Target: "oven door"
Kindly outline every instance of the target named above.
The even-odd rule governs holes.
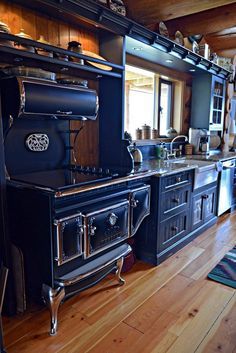
[[[126,239],[130,236],[129,232],[130,210],[129,200],[123,200],[121,201],[106,207],[102,208],[98,208],[88,213],[83,215],[84,219],[84,227],[85,231],[84,235],[85,239],[85,258],[92,256],[122,241]]]
[[[132,237],[137,231],[144,218],[150,214],[150,185],[146,185],[132,190],[130,194],[131,217],[131,219],[130,228],[131,226],[130,233]]]
[[[83,252],[82,238],[83,232],[82,215],[79,213],[65,218],[59,219],[54,220],[54,232],[56,240],[55,243],[55,260],[59,266],[67,262],[72,260],[77,257],[81,256]]]

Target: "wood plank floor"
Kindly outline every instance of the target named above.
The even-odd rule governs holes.
[[[125,274],[126,284],[121,287],[117,286],[113,276],[108,277],[96,286],[66,301],[59,309],[59,328],[57,336],[53,337],[48,336],[49,324],[49,314],[45,308],[35,308],[22,315],[11,318],[4,318],[3,322],[5,335],[5,342],[8,353],[109,353],[198,353],[202,352],[209,353],[221,352],[226,353],[236,353],[236,290],[206,279],[207,274],[225,254],[229,250],[236,244],[236,213],[225,215],[219,219],[218,223],[204,233],[180,251],[157,267],[153,267],[144,263],[137,262],[131,271]]]

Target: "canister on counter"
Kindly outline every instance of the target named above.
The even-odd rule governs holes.
[[[185,148],[185,154],[188,155],[192,155],[193,149],[193,145],[191,144],[186,144],[184,148]]]
[[[137,128],[135,132],[136,141],[137,140],[143,139],[142,138],[142,130],[139,128]]]
[[[142,126],[142,139],[151,139],[151,127],[145,124],[145,125]]]
[[[157,139],[158,137],[158,130],[154,128],[152,130],[152,139]]]

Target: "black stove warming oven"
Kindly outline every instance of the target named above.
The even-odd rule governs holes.
[[[120,284],[124,283],[121,273],[124,258],[132,250],[127,240],[135,234],[142,221],[150,212],[150,186],[146,184],[146,180],[140,176],[127,177],[127,168],[123,169],[121,161],[116,171],[108,168],[86,167],[71,164],[70,157],[70,123],[68,116],[74,118],[94,118],[97,113],[97,95],[95,91],[61,85],[24,78],[3,79],[1,85],[5,135],[6,171],[8,176],[7,189],[14,272],[18,310],[23,311],[29,298],[39,300],[41,296],[51,311],[51,325],[50,334],[54,335],[57,330],[57,314],[60,303],[66,298],[97,283],[109,273],[114,271]],[[8,104],[8,94],[15,94],[14,105]],[[65,91],[58,96],[58,89]],[[123,175],[118,174],[124,169]]]

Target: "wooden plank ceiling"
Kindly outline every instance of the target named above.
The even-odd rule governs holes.
[[[170,0],[161,1],[155,0],[128,0],[124,0],[128,10],[128,16],[138,22],[154,31],[158,31],[158,25],[161,20],[166,24],[171,39],[174,39],[175,33],[178,29],[186,37],[198,34],[203,34],[205,40],[211,48],[211,52],[216,52],[219,56],[232,57],[236,54],[236,1],[224,0],[203,0],[199,1],[191,0],[180,0],[176,1]]]

